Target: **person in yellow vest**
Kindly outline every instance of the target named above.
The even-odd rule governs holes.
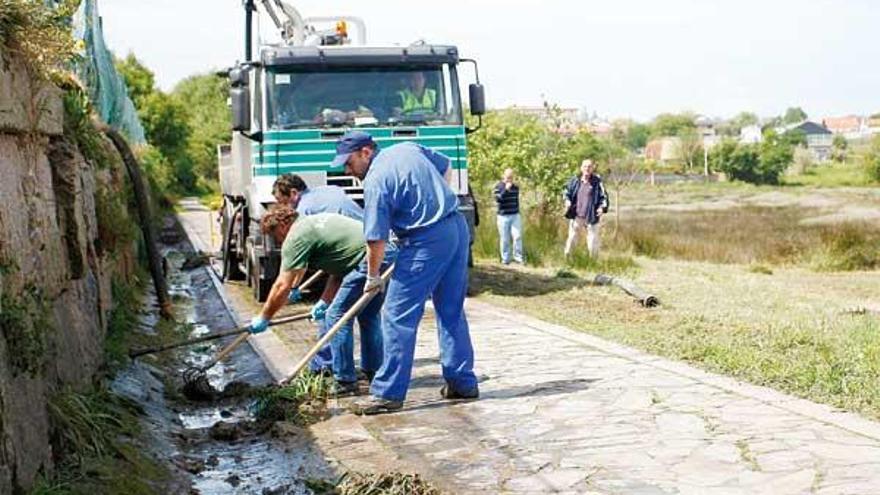
[[[435,89],[426,88],[426,79],[424,73],[420,71],[416,71],[411,74],[408,87],[398,92],[400,99],[400,112],[405,115],[417,112],[434,112],[437,99]]]

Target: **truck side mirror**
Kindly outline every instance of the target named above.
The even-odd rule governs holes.
[[[250,131],[251,123],[251,110],[249,89],[246,87],[233,87],[230,91],[232,129],[235,131],[246,132]]]
[[[480,116],[486,114],[484,87],[478,83],[469,84],[469,99],[470,113],[476,116]]]
[[[235,68],[228,71],[230,86],[234,87],[238,87],[247,86],[249,83],[249,74],[247,69],[243,68]]]

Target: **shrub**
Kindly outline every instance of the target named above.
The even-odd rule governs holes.
[[[711,155],[712,167],[716,170],[722,171],[732,179],[754,184],[778,184],[781,175],[792,162],[794,157],[793,148],[789,138],[780,137],[771,131],[765,135],[764,140],[760,145],[754,144],[741,144],[731,140],[727,140],[716,146]]]
[[[869,270],[880,266],[880,251],[877,247],[880,243],[880,237],[870,225],[851,223],[826,228],[821,233],[821,238],[826,249],[824,256],[820,259],[819,268],[827,270],[840,271]]]
[[[870,150],[863,156],[863,164],[867,174],[872,181],[876,182],[880,182],[880,136],[876,136],[873,140]]]

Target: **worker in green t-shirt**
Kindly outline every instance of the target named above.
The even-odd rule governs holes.
[[[267,330],[269,321],[287,301],[290,290],[302,282],[307,269],[322,270],[329,275],[323,292],[312,310],[312,318],[323,326],[321,334],[336,324],[361,296],[366,278],[365,243],[362,222],[334,213],[323,213],[301,217],[288,205],[274,207],[261,218],[261,229],[264,234],[273,236],[277,243],[281,243],[281,264],[279,273],[261,313],[252,320],[250,327],[252,334]],[[379,312],[384,298],[380,292],[357,316],[361,333],[361,367],[370,378],[381,365],[383,353]],[[353,322],[348,321],[331,340],[332,365],[337,395],[352,394],[357,392],[357,377],[354,364]],[[395,252],[384,258],[384,267],[392,264]]]

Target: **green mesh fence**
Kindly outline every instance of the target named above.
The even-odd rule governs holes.
[[[103,121],[126,136],[130,143],[141,144],[146,142],[144,132],[133,103],[129,97],[124,80],[115,68],[111,52],[107,49],[103,35],[101,18],[98,13],[97,0],[83,0],[72,20],[74,35],[84,45],[84,55],[81,61],[77,63],[76,74],[88,89],[90,97],[99,115]]]

